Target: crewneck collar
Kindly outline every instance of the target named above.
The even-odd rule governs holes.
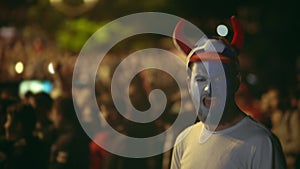
[[[201,122],[202,124],[201,131],[199,139],[199,143],[201,144],[206,142],[210,137],[210,136],[215,135],[221,135],[230,133],[241,126],[246,120],[246,119],[250,118],[248,116],[244,116],[240,121],[233,125],[227,128],[221,130],[215,131],[208,130],[205,126],[203,122]]]

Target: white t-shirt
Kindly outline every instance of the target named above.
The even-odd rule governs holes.
[[[171,165],[171,169],[286,169],[285,159],[284,158],[281,147],[276,137],[268,130],[260,124],[253,120],[249,117],[245,117],[243,120],[231,127],[220,131],[210,132],[204,126],[202,122],[199,122],[183,131],[178,137],[174,147]]]

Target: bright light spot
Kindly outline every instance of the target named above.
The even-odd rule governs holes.
[[[55,69],[54,71],[53,63],[51,61],[48,66],[48,70],[50,74],[55,74]]]
[[[251,73],[247,75],[246,79],[249,84],[253,85],[257,84],[258,80],[257,76],[254,74]]]
[[[63,3],[63,0],[50,0],[50,3]],[[97,0],[83,0],[83,3],[90,3],[97,2]]]
[[[209,86],[207,85],[204,89],[204,91],[208,91],[209,90]]]
[[[218,25],[217,27],[217,31],[218,35],[222,36],[226,36],[228,33],[228,28],[224,25],[220,24],[222,25]]]
[[[13,27],[1,27],[0,30],[0,36],[7,39],[13,38],[15,35],[15,28]]]
[[[20,61],[16,63],[15,67],[15,71],[19,74],[21,74],[24,70],[24,64]]]
[[[50,0],[50,3],[57,3],[61,2],[61,0]]]
[[[98,0],[84,0],[83,2],[87,3],[96,2]]]
[[[47,93],[50,94],[52,90],[53,86],[52,82],[50,81],[30,80],[25,80],[21,82],[19,88],[19,95],[22,99],[24,97],[27,91],[30,91],[35,94],[42,91]]]

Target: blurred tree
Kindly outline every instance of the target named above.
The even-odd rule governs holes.
[[[80,50],[91,35],[99,29],[104,23],[99,23],[90,21],[84,18],[79,18],[81,19],[70,20],[63,24],[57,32],[56,37],[57,45],[63,49],[70,50],[68,51],[75,52],[79,52]]]

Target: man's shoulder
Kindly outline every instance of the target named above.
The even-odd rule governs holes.
[[[272,135],[269,129],[267,129],[264,125],[259,122],[258,122],[250,117],[246,117],[247,129],[249,133],[249,134],[266,136],[270,136]]]
[[[195,134],[200,134],[200,132],[199,132],[203,126],[203,123],[202,122],[198,122],[188,127],[181,132],[177,137],[175,144],[176,145],[181,142],[182,143],[186,142],[189,138],[195,138]]]
[[[239,136],[237,137],[241,137],[241,139],[250,143],[265,142],[271,142],[275,139],[276,139],[273,133],[262,124],[256,121],[250,117],[245,117],[245,120],[242,122],[245,124],[241,125],[240,129],[237,133],[233,133]]]

